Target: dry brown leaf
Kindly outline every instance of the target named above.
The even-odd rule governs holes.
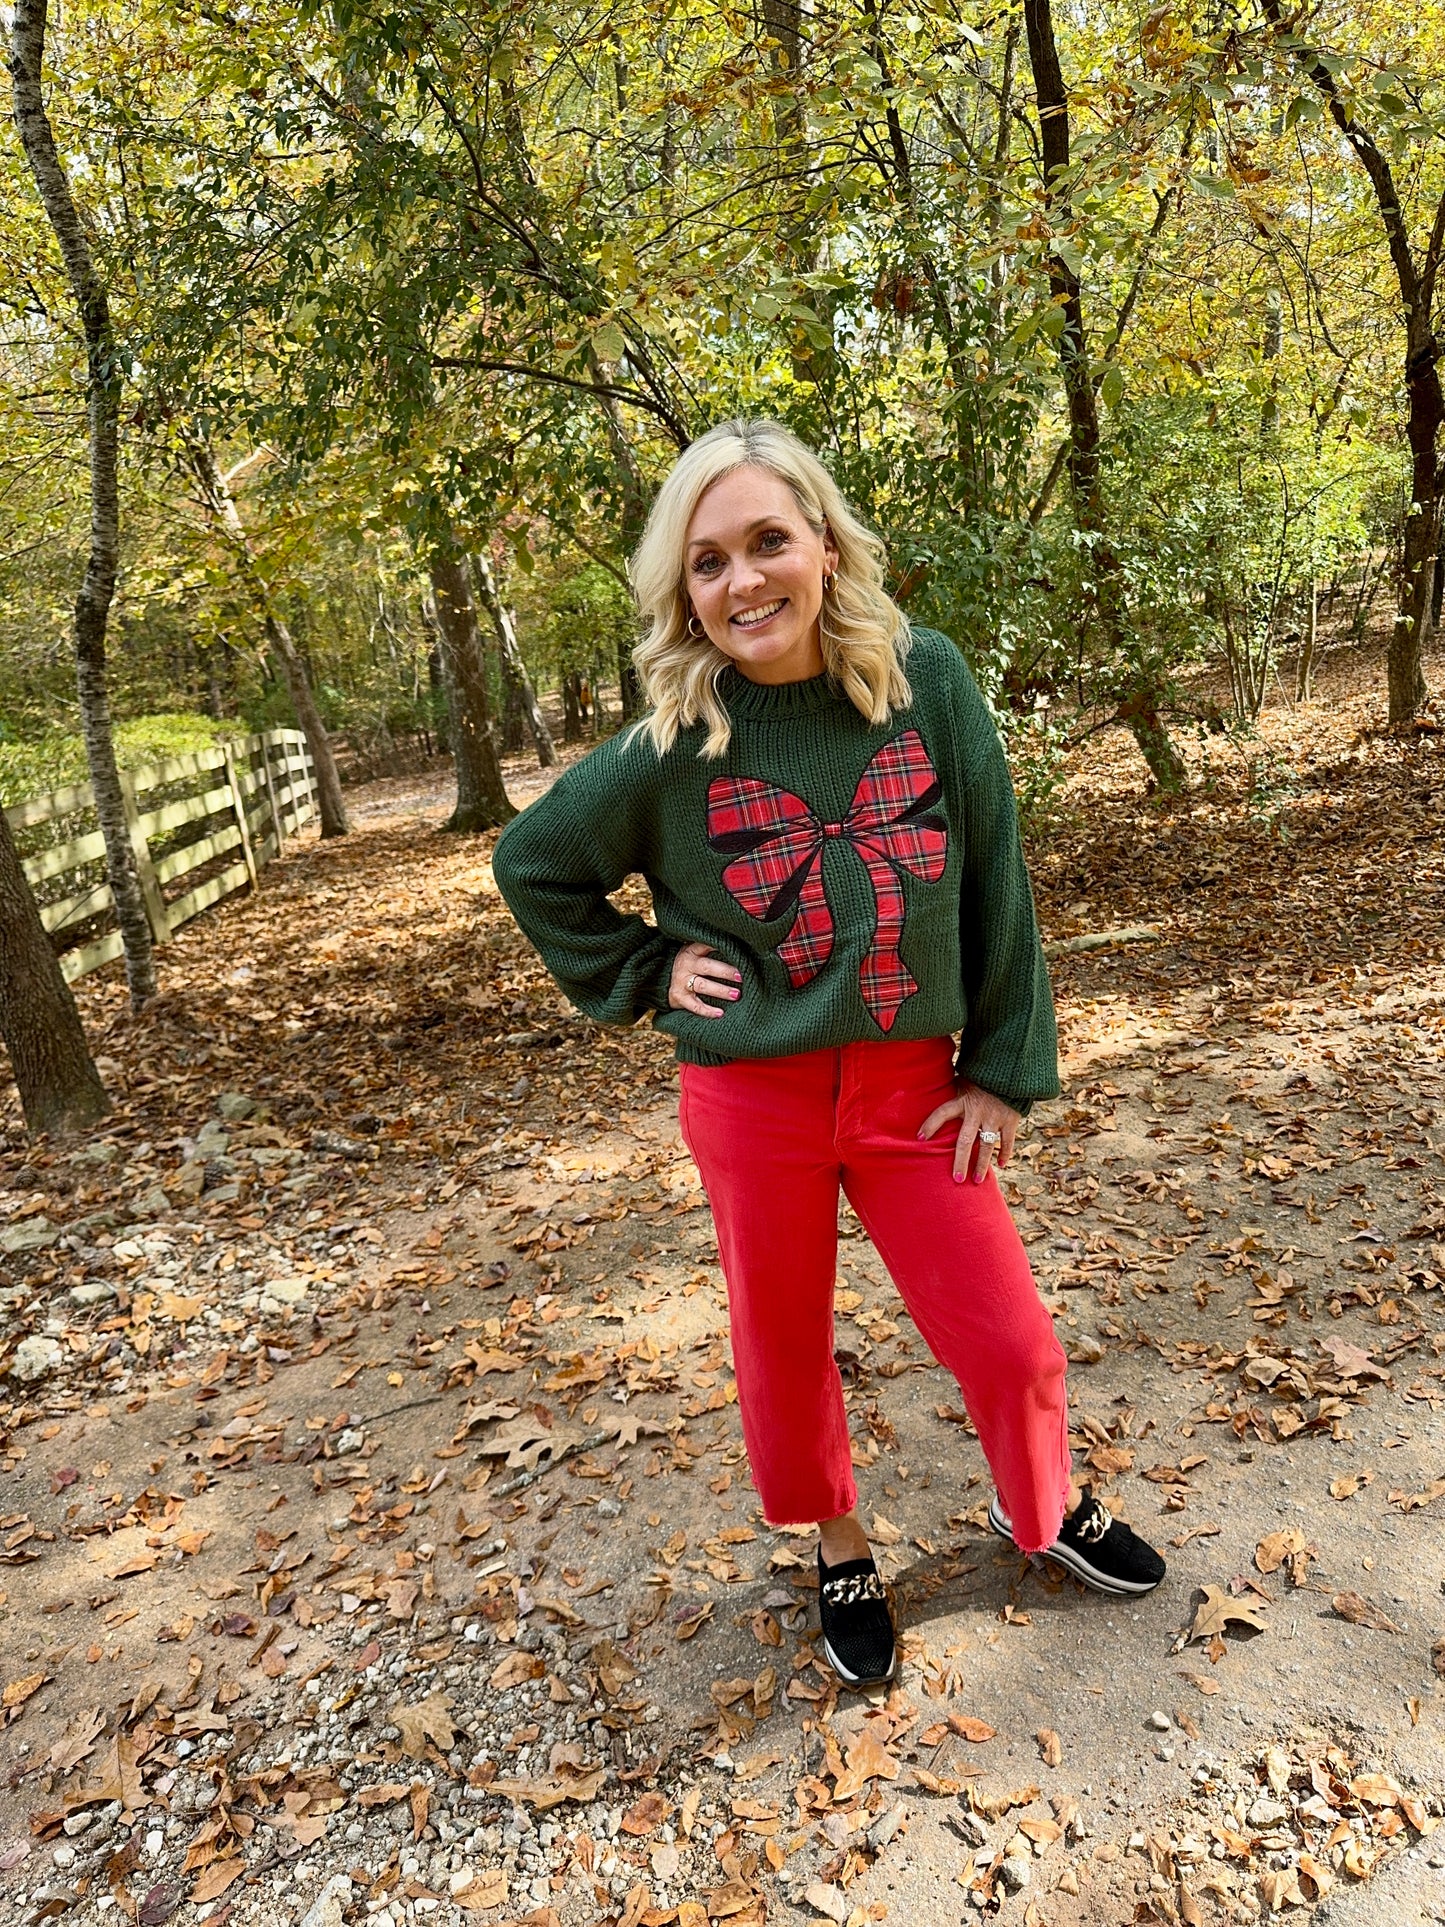
[[[1399,1805],[1401,1794],[1399,1783],[1391,1776],[1383,1773],[1371,1773],[1359,1776],[1349,1783],[1350,1793],[1361,1803],[1380,1808],[1389,1808]]]
[[[1221,1637],[1228,1626],[1237,1625],[1257,1631],[1266,1630],[1266,1623],[1260,1615],[1262,1608],[1231,1598],[1221,1586],[1207,1585],[1202,1588],[1203,1598],[1196,1610],[1185,1643]]]
[[[508,1876],[502,1868],[494,1868],[480,1873],[465,1887],[451,1896],[455,1903],[466,1911],[482,1912],[503,1905],[508,1898],[509,1886]]]
[[[676,1624],[676,1638],[680,1641],[691,1639],[711,1616],[714,1610],[710,1601],[691,1611]]]
[[[246,1871],[245,1858],[237,1857],[214,1860],[200,1872],[190,1894],[191,1905],[198,1905],[220,1898]]]
[[[885,1546],[896,1545],[902,1541],[904,1534],[895,1524],[879,1513],[874,1513],[871,1524],[870,1538]]]
[[[154,1549],[145,1549],[132,1554],[123,1560],[119,1566],[109,1571],[106,1576],[112,1581],[141,1574],[153,1570],[160,1561],[161,1553]]]
[[[184,1295],[162,1290],[159,1300],[160,1313],[164,1318],[184,1324],[200,1315],[207,1301],[203,1295]]]
[[[23,1706],[47,1681],[49,1675],[42,1670],[7,1683],[3,1690],[3,1706],[7,1709],[15,1709]]]
[[[70,1772],[93,1751],[96,1742],[105,1725],[105,1714],[100,1710],[92,1708],[83,1710],[73,1716],[53,1746],[47,1763],[50,1769],[63,1775]]]
[[[1307,1542],[1302,1531],[1295,1526],[1268,1535],[1260,1541],[1256,1548],[1254,1559],[1257,1570],[1266,1575],[1274,1573],[1294,1555],[1307,1551]]]
[[[455,1725],[449,1716],[450,1694],[434,1693],[412,1706],[398,1704],[391,1709],[390,1719],[399,1728],[401,1749],[410,1757],[419,1759],[426,1758],[427,1743],[432,1742],[442,1754],[450,1751],[455,1739]]]
[[[596,1769],[588,1773],[567,1779],[505,1780],[499,1779],[492,1782],[488,1791],[545,1811],[568,1801],[585,1804],[594,1799],[605,1781],[605,1769]]]
[[[1332,1595],[1331,1603],[1335,1614],[1353,1624],[1382,1632],[1399,1633],[1401,1629],[1378,1607],[1361,1595],[1351,1590]]]
[[[1036,1739],[1043,1763],[1050,1768],[1059,1768],[1062,1763],[1062,1747],[1059,1734],[1051,1729],[1043,1728],[1036,1733]]]
[[[518,1649],[506,1655],[494,1670],[488,1682],[492,1689],[500,1691],[524,1682],[540,1678],[545,1672],[545,1664],[540,1656]]]
[[[643,1794],[624,1815],[620,1823],[622,1831],[638,1837],[643,1837],[660,1827],[667,1817],[669,1805],[664,1795],[656,1790]]]
[[[996,1738],[996,1730],[982,1720],[971,1716],[950,1714],[947,1723],[953,1732],[972,1744],[981,1744]]]

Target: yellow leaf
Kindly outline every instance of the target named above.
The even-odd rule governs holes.
[[[206,1302],[203,1295],[186,1295],[163,1291],[160,1295],[159,1309],[162,1317],[184,1324],[198,1316],[204,1308]]]

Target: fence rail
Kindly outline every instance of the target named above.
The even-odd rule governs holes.
[[[121,773],[127,820],[153,939],[161,944],[198,913],[238,889],[257,886],[259,869],[278,855],[285,840],[318,813],[316,778],[303,735],[297,730],[275,729]],[[45,926],[56,945],[65,977],[71,982],[122,954],[91,786],[86,782],[22,801],[5,809]]]

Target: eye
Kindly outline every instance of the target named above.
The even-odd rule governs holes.
[[[692,564],[692,573],[699,575],[715,573],[719,558],[713,553],[706,553],[695,559]]]
[[[781,529],[771,529],[763,532],[759,539],[759,547],[769,553],[775,553],[783,547],[787,545],[790,539],[788,533]]]

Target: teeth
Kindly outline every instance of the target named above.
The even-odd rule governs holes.
[[[734,625],[746,627],[755,626],[768,619],[783,606],[785,599],[779,599],[768,605],[736,616],[731,619]]]

